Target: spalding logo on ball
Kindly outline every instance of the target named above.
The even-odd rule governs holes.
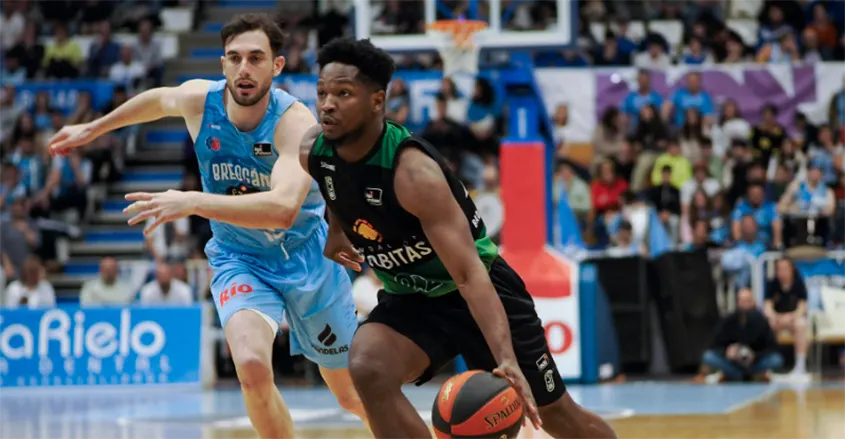
[[[432,422],[436,437],[440,439],[451,438],[472,438],[513,439],[517,437],[523,423],[524,413],[522,401],[515,390],[505,380],[485,371],[474,370],[453,376],[443,384],[434,402],[432,412]]]

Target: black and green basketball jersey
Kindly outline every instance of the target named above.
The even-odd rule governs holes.
[[[386,122],[385,130],[371,151],[358,162],[347,162],[337,156],[334,144],[321,134],[314,143],[308,162],[310,175],[317,181],[326,202],[352,243],[365,258],[366,262],[383,282],[385,291],[396,294],[420,293],[430,296],[438,296],[458,289],[423,232],[420,221],[400,205],[394,192],[394,173],[400,151],[407,147],[415,147],[432,157],[444,172],[455,198],[466,216],[479,256],[488,269],[498,254],[498,248],[486,234],[485,226],[474,204],[464,186],[453,174],[440,154],[423,139],[415,137],[405,128],[392,122]],[[427,190],[420,186],[419,191]]]

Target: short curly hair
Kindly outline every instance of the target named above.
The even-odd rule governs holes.
[[[391,56],[383,50],[373,45],[369,39],[356,40],[351,38],[338,38],[331,41],[320,49],[318,55],[318,63],[321,69],[326,65],[335,62],[358,67],[360,79],[375,86],[380,90],[386,90],[395,70],[395,65]]]

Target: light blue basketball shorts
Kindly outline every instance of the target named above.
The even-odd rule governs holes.
[[[326,225],[324,224],[304,242],[290,252],[288,257],[264,257],[236,252],[213,239],[207,244],[205,250],[213,272],[211,290],[222,325],[237,311],[247,309],[261,312],[280,325],[284,311],[290,329],[291,355],[301,354],[328,370],[346,368],[348,364],[348,353],[357,325],[356,311],[351,292],[351,282],[345,268],[322,256],[326,238]]]

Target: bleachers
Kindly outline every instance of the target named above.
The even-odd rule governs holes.
[[[119,180],[92,192],[97,209],[82,226],[84,236],[69,243],[67,256],[60,271],[48,277],[62,301],[74,302],[83,282],[97,276],[100,261],[107,256],[115,256],[124,261],[143,261],[148,259],[141,226],[129,227],[122,210],[130,204],[122,198],[129,191],[161,191],[181,187],[185,176],[185,142],[190,138],[181,120],[169,119],[143,125],[130,139],[125,170]],[[235,13],[258,12],[286,7],[279,0],[234,0],[209,3],[198,20],[191,8],[164,8],[160,15],[163,24],[156,37],[162,44],[162,54],[166,61],[164,80],[167,85],[173,85],[191,78],[220,78],[220,31],[225,21]],[[679,20],[657,20],[629,20],[625,36],[637,43],[650,33],[660,34],[669,43],[671,53],[677,55],[684,47],[685,25]],[[756,48],[760,25],[756,18],[755,2],[748,0],[751,5],[737,5],[737,1],[730,2],[732,14],[725,22],[726,26],[741,37],[747,46]],[[418,125],[423,129],[433,116],[434,96],[440,89],[440,76],[408,82],[414,87],[410,97],[413,112],[425,115]],[[533,77],[519,83],[509,82],[495,73],[487,77],[496,78],[496,91],[507,106],[526,96],[526,90],[548,99],[552,99]],[[567,142],[567,159],[588,169],[593,159],[593,143],[582,138]],[[589,32],[601,43],[607,30],[619,31],[619,25],[613,16],[601,21],[589,23]],[[595,113],[598,99],[591,99],[591,111],[578,111],[578,117],[590,120],[594,129],[602,116]],[[544,112],[561,102],[554,102],[538,112],[544,120],[539,121],[540,131],[550,131],[555,128]],[[94,36],[76,36],[75,40],[82,46],[83,54],[88,54]],[[117,43],[133,43],[135,35],[118,32],[115,36]],[[819,341],[842,343],[839,335],[817,335]],[[594,76],[590,81],[578,81],[578,89],[597,88]],[[506,115],[496,114],[502,127],[508,127],[511,123]],[[543,139],[551,147],[553,142],[551,133],[543,132]],[[499,187],[482,188],[482,192],[495,194]],[[495,158],[485,157],[485,165],[494,167]],[[516,131],[504,128],[496,132],[497,136]],[[302,80],[302,88],[313,88],[311,83]],[[780,337],[782,344],[790,344],[792,339]],[[601,215],[592,215],[586,223],[591,223]],[[830,318],[817,313],[818,322]],[[44,36],[41,41],[48,45],[52,39]],[[791,83],[784,87],[794,95]],[[574,110],[580,102],[569,102]],[[609,67],[620,71],[628,66]],[[573,89],[572,84],[566,82],[563,87]],[[723,311],[732,310],[731,304],[724,307]],[[733,296],[727,295],[726,303],[730,303]],[[673,134],[677,134],[678,127],[673,127]],[[584,68],[581,73],[593,71]]]

